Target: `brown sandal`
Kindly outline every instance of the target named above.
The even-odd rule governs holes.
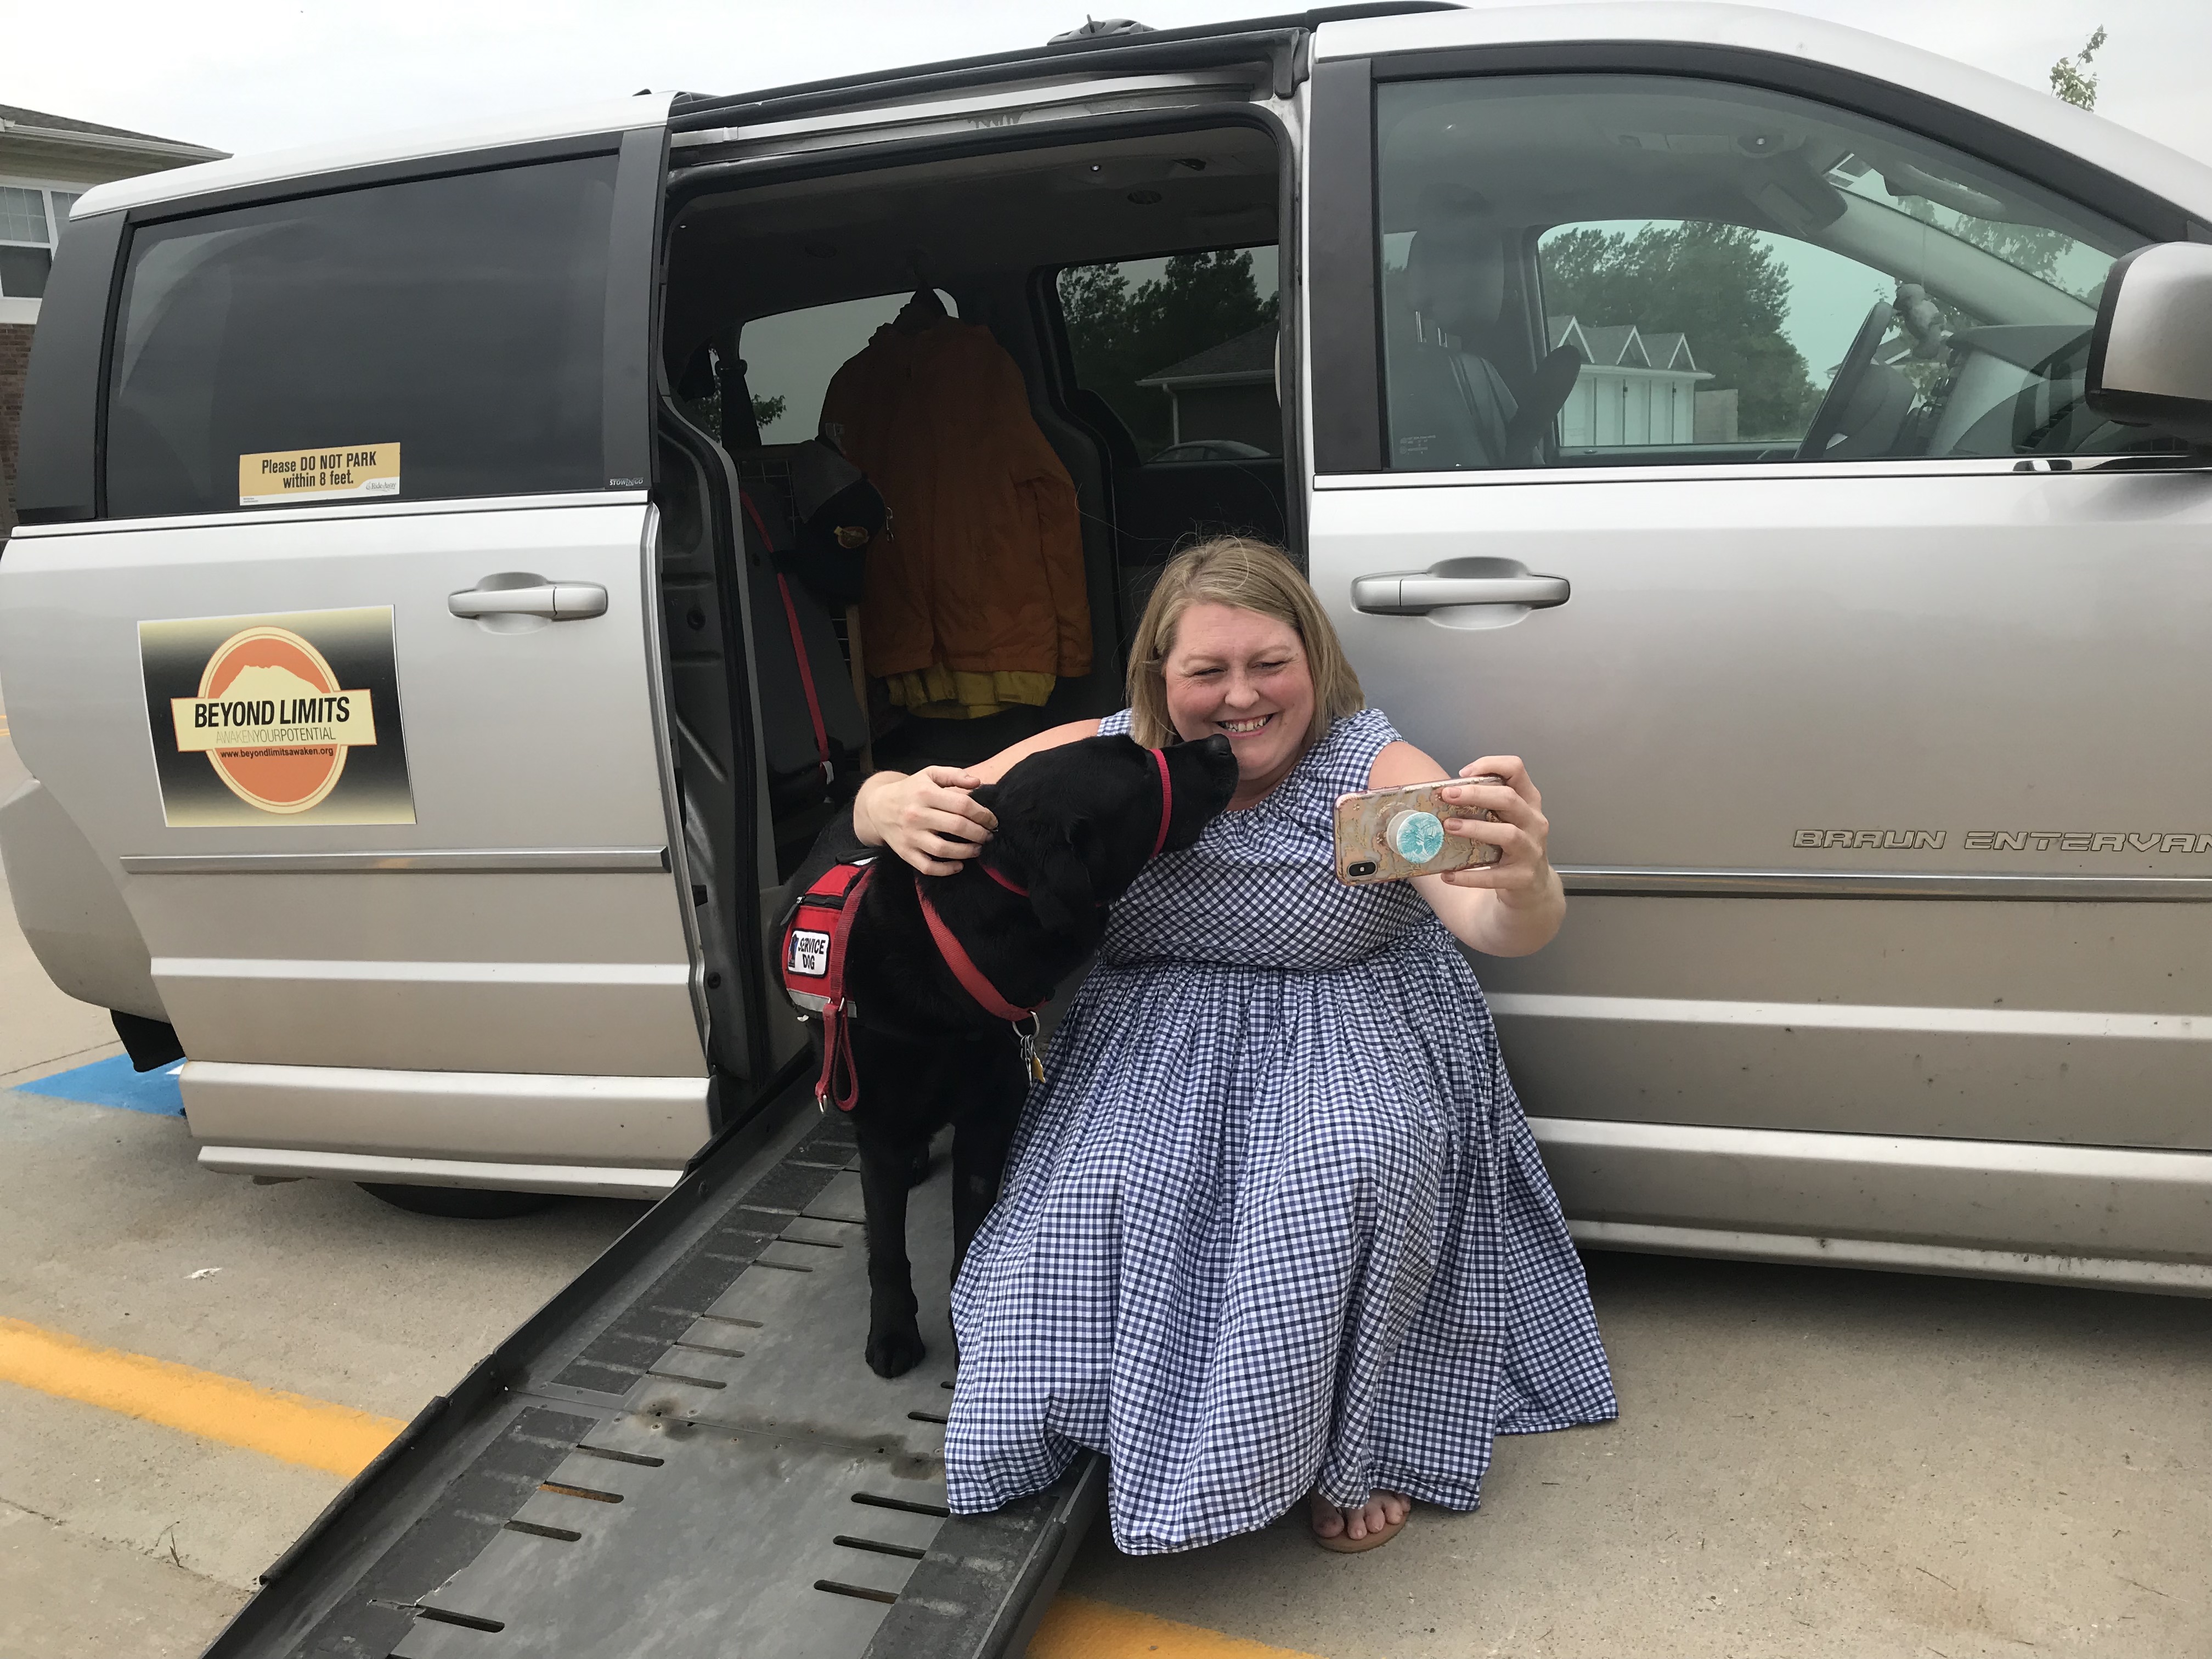
[[[1346,1530],[1333,1537],[1325,1537],[1316,1531],[1312,1534],[1315,1542],[1323,1548],[1336,1553],[1363,1553],[1380,1547],[1387,1543],[1401,1531],[1410,1516],[1410,1507],[1408,1516],[1394,1523],[1388,1523],[1379,1530],[1370,1531],[1365,1537],[1355,1540],[1349,1536],[1347,1522]]]

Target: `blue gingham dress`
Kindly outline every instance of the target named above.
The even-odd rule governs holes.
[[[1460,1510],[1475,1508],[1494,1437],[1613,1419],[1615,1401],[1582,1268],[1505,1070],[1480,989],[1462,951],[1409,884],[1343,887],[1332,876],[1332,807],[1338,794],[1368,788],[1374,759],[1398,735],[1379,710],[1340,720],[1265,800],[1218,817],[1193,848],[1154,860],[1114,908],[1096,968],[1073,999],[1025,1109],[1003,1197],[975,1238],[953,1298],[961,1362],[945,1447],[951,1506],[984,1511],[1049,1485],[1083,1446],[1108,1454],[1113,1537],[1131,1554],[1189,1549],[1267,1524],[1311,1489],[1350,1507],[1381,1487]],[[1126,733],[1126,711],[1101,727]]]

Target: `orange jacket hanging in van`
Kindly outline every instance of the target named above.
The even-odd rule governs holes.
[[[822,431],[869,475],[892,509],[890,529],[871,546],[861,611],[870,672],[890,678],[893,701],[937,716],[992,714],[1008,702],[1042,704],[1054,679],[1090,672],[1091,638],[1075,489],[1068,472],[1032,418],[1020,370],[986,328],[939,317],[913,331],[886,325],[835,376],[823,398]]]

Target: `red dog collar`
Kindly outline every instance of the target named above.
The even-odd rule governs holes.
[[[1159,823],[1151,856],[1157,857],[1164,848],[1170,832],[1172,811],[1172,784],[1165,752],[1164,748],[1153,748],[1149,750],[1155,762],[1160,780],[1162,798]]]

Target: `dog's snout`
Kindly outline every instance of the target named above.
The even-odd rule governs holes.
[[[1188,756],[1181,780],[1182,787],[1193,790],[1192,799],[1198,813],[1193,823],[1193,832],[1224,808],[1233,793],[1238,777],[1238,762],[1230,738],[1218,734],[1178,745],[1177,751]]]
[[[1238,762],[1231,739],[1224,735],[1217,734],[1201,740],[1197,745],[1202,756],[1206,771],[1212,779],[1233,787],[1238,773]]]

